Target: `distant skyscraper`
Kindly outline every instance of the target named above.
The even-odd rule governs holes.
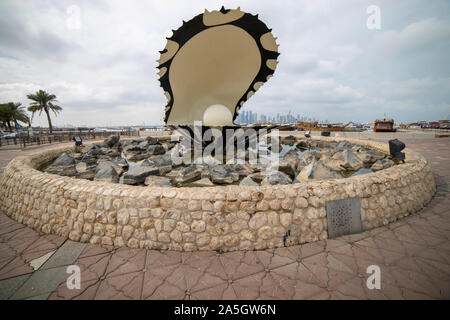
[[[313,117],[308,117],[304,115],[298,114],[294,115],[289,112],[284,114],[278,113],[276,115],[272,115],[260,114],[256,112],[250,110],[246,111],[242,110],[236,119],[236,124],[244,124],[267,123],[295,123],[299,121],[318,121],[320,120]]]

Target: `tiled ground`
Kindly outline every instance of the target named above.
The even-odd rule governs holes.
[[[0,298],[73,299],[450,299],[450,139],[427,139],[403,139],[407,146],[423,153],[429,160],[438,184],[438,192],[429,205],[420,212],[390,225],[356,235],[274,250],[223,253],[209,252],[186,253],[137,249],[104,247],[90,244],[82,245],[54,236],[42,235],[0,214]],[[66,285],[65,267],[69,264],[77,264],[81,269],[81,290],[69,290]],[[378,265],[381,270],[381,289],[369,290],[365,284],[369,275],[366,271],[369,265]],[[52,272],[59,280],[54,284],[47,280],[45,272]],[[48,281],[40,287],[39,281]]]

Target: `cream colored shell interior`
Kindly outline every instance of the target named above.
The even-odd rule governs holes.
[[[174,102],[167,124],[175,125],[192,123],[202,120],[205,111],[210,105],[219,104],[226,106],[234,115],[236,104],[245,93],[258,73],[261,66],[261,56],[256,42],[247,32],[240,28],[232,25],[221,25],[204,30],[189,40],[176,54],[171,64],[169,75]]]

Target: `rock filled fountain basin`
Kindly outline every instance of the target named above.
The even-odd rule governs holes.
[[[406,163],[395,165],[388,157],[388,145],[369,141],[321,137],[316,137],[306,140],[289,136],[281,140],[281,148],[269,154],[280,158],[276,169],[268,165],[254,164],[225,165],[216,163],[212,157],[206,163],[174,166],[170,161],[171,152],[181,152],[168,137],[163,137],[121,141],[112,136],[100,144],[92,144],[81,148],[67,147],[16,158],[6,167],[0,181],[0,210],[17,221],[44,233],[61,235],[77,241],[136,248],[163,249],[184,251],[209,250],[225,251],[262,249],[286,246],[325,239],[331,236],[330,224],[337,221],[332,216],[331,205],[337,201],[356,201],[361,231],[384,225],[418,211],[430,201],[435,192],[434,178],[425,158],[406,148]]]
[[[247,148],[245,156],[246,163],[233,164],[223,157],[205,156],[195,158],[191,150],[183,150],[178,143],[152,137],[136,140],[120,140],[118,136],[112,136],[101,143],[79,148],[72,152],[61,154],[57,159],[41,168],[44,172],[91,180],[145,186],[203,187],[218,185],[239,185],[252,186],[300,183],[320,179],[338,179],[377,171],[391,167],[394,163],[387,154],[373,148],[367,148],[359,144],[352,144],[347,141],[320,141],[308,139],[298,139],[293,136],[283,137],[276,151],[271,144],[259,143],[255,149]],[[176,164],[172,160],[175,154],[181,156],[185,153],[189,153],[189,162]],[[256,159],[259,149],[265,149],[266,154],[263,160]],[[254,153],[256,161],[249,161],[250,153]]]

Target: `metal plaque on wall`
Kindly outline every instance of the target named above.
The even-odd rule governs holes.
[[[358,233],[362,232],[362,226],[360,206],[360,199],[357,197],[347,199],[330,201],[326,202],[326,212],[327,216],[328,232],[329,238],[333,238],[344,235]]]

